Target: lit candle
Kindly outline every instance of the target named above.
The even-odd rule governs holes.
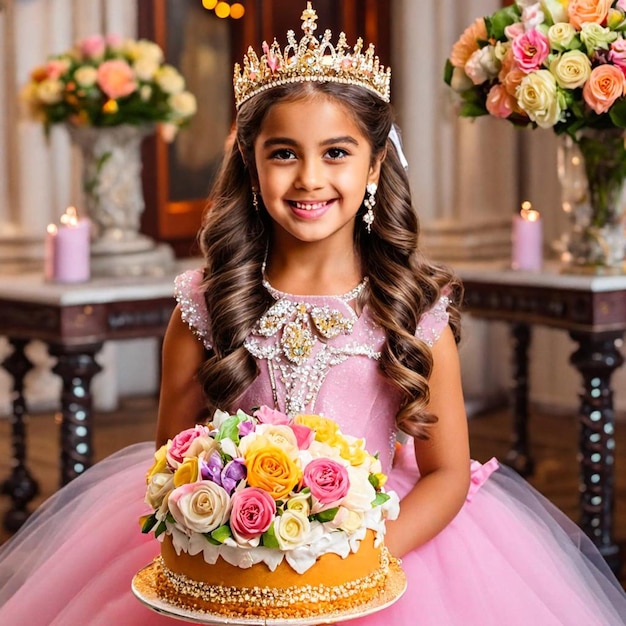
[[[45,250],[44,272],[46,280],[67,283],[87,282],[90,278],[90,221],[84,218],[79,219],[75,207],[68,207],[65,213],[61,216],[59,225],[51,224],[47,227]]]
[[[541,217],[539,212],[533,208],[529,200],[522,203],[520,213],[513,218],[512,242],[512,268],[516,270],[537,271],[541,270],[543,262],[543,237]]]

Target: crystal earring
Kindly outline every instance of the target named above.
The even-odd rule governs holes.
[[[252,201],[254,209],[257,214],[259,213],[259,204],[257,194],[255,190],[253,188],[252,193]]]
[[[373,222],[375,217],[373,209],[376,203],[375,195],[377,190],[377,184],[372,182],[367,185],[366,190],[366,195],[364,199],[364,204],[367,210],[363,216],[363,220],[365,223],[368,234],[371,232],[371,226]]]

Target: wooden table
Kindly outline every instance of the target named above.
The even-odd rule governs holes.
[[[120,278],[97,278],[87,283],[74,285],[46,283],[40,273],[0,275],[0,334],[7,337],[14,350],[2,364],[13,378],[12,447],[13,453],[13,469],[1,489],[12,499],[12,506],[4,518],[4,526],[11,531],[17,530],[28,516],[27,505],[37,495],[39,487],[26,466],[26,428],[24,419],[27,409],[24,394],[24,378],[32,366],[25,353],[25,347],[32,340],[39,339],[47,344],[50,355],[57,359],[53,371],[63,379],[60,403],[62,419],[60,429],[61,448],[60,467],[60,485],[65,484],[86,470],[92,463],[92,398],[90,390],[91,379],[102,369],[95,358],[105,341],[150,337],[162,338],[174,306],[173,283],[175,275],[189,266],[197,266],[198,262],[181,262],[167,275]]]
[[[596,545],[614,571],[618,571],[620,566],[619,549],[613,538],[614,486],[614,418],[612,373],[625,362],[620,349],[626,329],[626,276],[567,275],[560,272],[558,266],[549,266],[541,273],[517,272],[506,268],[501,264],[458,264],[455,268],[463,280],[466,289],[465,310],[476,317],[511,323],[514,346],[513,362],[515,383],[513,408],[514,426],[514,445],[506,460],[522,474],[531,473],[533,464],[528,445],[528,352],[532,326],[539,325],[565,330],[578,346],[569,359],[581,375],[583,384],[579,396],[580,526]]]

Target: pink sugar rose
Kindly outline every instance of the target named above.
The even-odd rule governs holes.
[[[346,468],[342,465],[330,459],[324,458],[318,458],[310,462],[305,468],[303,474],[304,484],[309,487],[314,498],[323,504],[330,504],[338,502],[345,497],[349,490],[350,484],[348,473]]]
[[[608,111],[616,100],[624,95],[626,87],[626,81],[623,73],[618,67],[609,64],[606,64],[595,67],[592,71],[590,76],[583,88],[583,97],[586,103],[593,111],[599,115]]]
[[[97,80],[98,84],[102,90],[109,98],[114,99],[125,97],[133,93],[137,88],[134,71],[125,61],[119,60],[111,60],[103,62],[98,68],[97,73]]]
[[[245,539],[253,539],[269,529],[276,514],[276,503],[269,493],[259,488],[249,487],[234,493],[231,499],[230,525],[233,532]]]
[[[101,58],[104,54],[106,46],[105,40],[102,35],[97,34],[87,37],[79,42],[79,50],[83,57],[87,59],[94,59]]]
[[[177,468],[183,461],[190,446],[198,437],[208,435],[209,431],[206,426],[197,425],[193,428],[183,430],[174,437],[168,447],[166,455],[167,461],[173,468]]]
[[[288,416],[281,412],[270,408],[264,405],[254,412],[254,416],[263,424],[281,425],[286,425],[290,422]]]
[[[315,438],[315,431],[308,427],[303,425],[295,424],[290,424],[289,426],[294,433],[296,437],[297,442],[299,450],[304,450],[308,449],[310,445]]]
[[[487,111],[494,117],[505,118],[509,117],[513,111],[516,100],[509,94],[504,86],[500,84],[495,84],[490,90],[487,97],[486,104]]]
[[[530,30],[515,38],[512,43],[513,56],[519,68],[528,73],[541,67],[541,66],[547,58],[550,51],[550,46],[548,38],[543,34],[536,30]]]
[[[615,65],[621,69],[624,74],[626,74],[626,39],[619,38],[611,44],[610,49],[609,56],[609,60]]]

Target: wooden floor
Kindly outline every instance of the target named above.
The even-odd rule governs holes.
[[[531,420],[532,448],[536,464],[536,471],[529,481],[576,522],[578,506],[578,471],[576,458],[578,433],[576,419],[572,416],[533,414]],[[154,439],[156,400],[150,397],[124,399],[118,411],[95,415],[95,454],[97,460],[131,443]],[[30,416],[28,427],[29,451],[29,470],[40,483],[41,493],[32,504],[37,505],[54,492],[58,479],[58,417],[52,414]],[[502,459],[509,448],[510,436],[508,411],[503,409],[470,418],[472,457],[483,462],[494,456]],[[616,499],[614,527],[616,538],[626,561],[626,422],[618,422],[616,429]],[[8,475],[10,470],[10,426],[7,420],[0,420],[0,479]],[[9,507],[7,496],[0,496],[0,519]],[[620,580],[626,589],[626,564],[622,569]],[[8,538],[6,531],[0,530],[0,544]]]

